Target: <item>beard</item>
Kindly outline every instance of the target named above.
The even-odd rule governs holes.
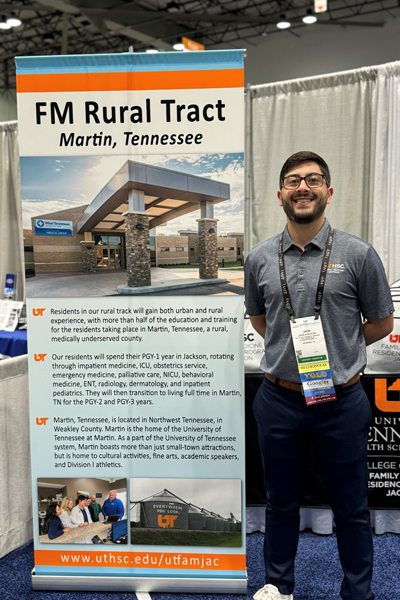
[[[323,214],[325,210],[327,203],[328,198],[328,194],[318,200],[313,199],[314,205],[313,210],[305,212],[306,211],[299,212],[295,212],[294,204],[291,200],[287,200],[282,197],[282,205],[283,209],[289,220],[295,223],[300,224],[309,224],[319,219]],[[303,212],[306,214],[301,214]]]

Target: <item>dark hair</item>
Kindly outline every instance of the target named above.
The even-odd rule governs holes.
[[[330,186],[330,173],[329,168],[327,164],[324,159],[315,153],[310,151],[300,151],[290,156],[285,162],[282,168],[280,173],[279,184],[279,188],[282,188],[283,179],[288,171],[301,163],[308,161],[313,161],[319,165],[324,176],[328,187]]]
[[[56,509],[58,505],[57,503],[52,503],[47,507],[46,514],[46,518],[43,529],[45,535],[46,534],[48,533],[49,526],[51,521],[56,517],[57,517],[56,510]]]
[[[83,495],[79,495],[77,499],[78,503],[81,501],[86,500],[87,498],[87,497]]]

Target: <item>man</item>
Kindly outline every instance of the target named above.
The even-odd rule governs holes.
[[[87,508],[87,498],[82,495],[78,495],[78,504],[72,509],[71,514],[71,521],[72,527],[81,527],[89,525],[92,521],[90,514]]]
[[[321,156],[304,151],[292,155],[283,166],[280,176],[279,202],[287,216],[287,225],[283,233],[260,244],[250,252],[245,268],[246,308],[253,326],[265,340],[265,354],[261,363],[265,378],[254,402],[254,413],[257,420],[267,496],[264,555],[266,572],[266,585],[254,595],[255,600],[293,600],[294,576],[294,561],[297,549],[305,462],[312,442],[317,453],[335,519],[339,553],[344,575],[340,594],[344,600],[371,600],[375,597],[371,589],[373,550],[370,517],[367,505],[367,439],[372,417],[370,406],[359,379],[366,362],[365,347],[389,334],[393,327],[393,304],[381,261],[371,245],[353,236],[331,228],[325,217],[325,209],[332,199],[329,168]],[[324,350],[313,365],[310,349],[315,342]],[[326,386],[325,392],[309,392],[317,383]]]
[[[121,500],[117,499],[117,494],[115,490],[109,492],[109,497],[103,504],[101,511],[107,521],[109,516],[115,515],[119,514],[119,520],[121,520],[124,514],[124,508],[123,504]]]
[[[100,504],[96,502],[96,498],[93,494],[90,499],[90,502],[88,506],[89,511],[93,522],[98,522],[99,520],[99,515],[101,511],[101,506]]]

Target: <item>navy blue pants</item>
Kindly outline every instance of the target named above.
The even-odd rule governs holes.
[[[374,595],[371,589],[373,554],[372,532],[367,502],[368,477],[367,460],[367,437],[372,415],[368,399],[359,381],[339,392],[335,401],[307,407],[302,393],[290,391],[265,379],[254,400],[254,414],[258,424],[259,440],[264,469],[264,480],[267,496],[264,551],[266,574],[266,583],[274,584],[282,594],[292,594],[294,586],[294,562],[298,543],[300,518],[299,512],[303,489],[305,466],[310,447],[312,441],[318,457],[331,506],[335,517],[338,549],[344,576],[340,594],[344,600],[372,600]]]

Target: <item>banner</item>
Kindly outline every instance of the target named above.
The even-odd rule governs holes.
[[[369,491],[368,499],[370,508],[400,508],[400,378],[391,376],[364,376],[361,381],[370,401],[373,419],[369,434],[368,447]]]
[[[396,310],[399,315],[400,293],[400,281],[396,281],[390,287],[392,299],[395,308],[394,321],[394,327],[392,332],[384,338],[372,344],[367,347],[367,366],[365,370],[365,374],[382,374],[393,375],[398,374],[400,377],[400,316],[396,316]]]
[[[243,51],[17,58],[17,75],[24,226],[31,229],[35,276],[27,280],[27,299],[33,494],[39,512],[34,521],[35,570],[32,579],[34,589],[82,589],[188,591],[206,592],[246,593],[245,536],[243,330],[243,138]]]

